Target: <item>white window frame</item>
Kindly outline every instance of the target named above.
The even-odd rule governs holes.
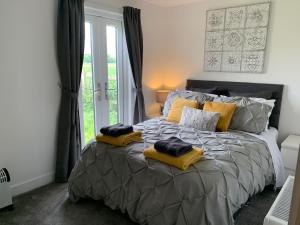
[[[134,83],[133,85],[132,73],[129,60],[125,35],[124,29],[123,16],[120,12],[114,12],[96,8],[88,6],[85,6],[85,10],[86,22],[91,21],[95,17],[102,17],[100,18],[115,20],[121,22],[122,32],[122,48],[119,53],[120,58],[122,58],[122,62],[119,64],[118,69],[119,73],[118,80],[118,90],[120,94],[118,96],[119,114],[119,118],[120,122],[127,124],[133,124],[133,117],[135,98]],[[82,91],[80,87],[79,98],[79,108],[81,127],[81,139],[82,143],[85,143],[84,136],[84,127],[82,101]],[[95,126],[95,132],[98,132]]]

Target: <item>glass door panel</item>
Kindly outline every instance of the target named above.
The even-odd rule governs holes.
[[[81,82],[81,125],[83,144],[87,144],[99,131],[101,127],[118,123],[124,119],[119,115],[123,115],[123,102],[119,101],[121,93],[123,93],[123,81],[119,75],[122,71],[123,53],[122,55],[123,39],[122,25],[121,21],[107,19],[100,17],[88,16],[85,25],[85,48]]]
[[[84,135],[84,144],[88,144],[86,143],[93,138],[95,134],[94,117],[94,101],[93,78],[93,72],[92,53],[91,30],[91,24],[87,22],[85,24],[85,40],[84,59],[81,78],[81,87],[82,109],[82,115],[83,119],[81,121],[82,125],[82,132]]]
[[[118,113],[119,115],[118,104],[118,85],[117,64],[117,31],[116,27],[108,25],[106,27],[106,39],[107,45],[106,43],[107,53],[107,64],[108,78],[106,83],[105,84],[106,95],[108,103],[109,114],[109,123],[110,125],[115,124],[119,122],[119,118]]]

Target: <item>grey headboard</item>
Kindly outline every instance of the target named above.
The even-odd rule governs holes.
[[[283,89],[284,85],[272,84],[253,83],[235,82],[214,81],[200,80],[187,80],[186,90],[191,90],[199,88],[208,89],[217,87],[218,89],[231,91],[234,92],[254,93],[256,92],[271,91],[272,95],[271,99],[275,99],[276,101],[275,106],[272,112],[272,114],[270,118],[270,126],[277,128],[278,128],[279,124],[280,115]]]

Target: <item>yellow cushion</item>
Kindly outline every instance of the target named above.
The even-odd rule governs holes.
[[[220,118],[217,125],[217,130],[222,131],[227,131],[230,124],[231,120],[236,108],[236,104],[232,103],[213,102],[206,102],[204,105],[203,110],[205,111],[212,112],[216,112],[220,113]]]
[[[196,163],[197,162],[202,158],[204,153],[203,149],[196,147],[193,146],[193,150],[185,154],[178,157],[176,157],[163,153],[159,152],[155,150],[154,146],[150,146],[150,147],[144,150],[144,156],[150,158],[157,160],[162,162],[176,167],[182,170],[184,170],[188,169],[191,165]]]
[[[96,140],[97,142],[101,142],[109,144],[116,146],[127,146],[129,143],[134,142],[138,142],[143,140],[142,137],[142,132],[140,131],[135,131],[128,134],[120,135],[122,136],[115,137],[99,134],[96,136]]]
[[[181,116],[184,106],[185,106],[193,108],[197,108],[199,104],[198,103],[196,100],[194,100],[182,98],[176,97],[178,98],[175,98],[172,104],[168,114],[167,121],[174,122],[179,122],[181,118]]]

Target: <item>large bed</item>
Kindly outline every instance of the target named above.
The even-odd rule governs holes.
[[[271,128],[259,135],[239,131],[217,132],[202,131],[181,126],[176,123],[169,122],[163,117],[151,119],[133,126],[137,130],[142,130],[144,141],[131,144],[125,147],[115,147],[111,145],[93,141],[86,146],[80,159],[73,170],[69,179],[69,197],[74,202],[82,198],[91,198],[97,200],[103,200],[108,207],[127,213],[132,220],[140,224],[159,225],[221,225],[234,225],[233,216],[250,197],[260,192],[268,185],[281,186],[284,180],[283,168],[279,150],[276,143],[277,130],[279,121],[281,100],[283,85],[260,84],[187,80],[187,90],[199,88],[224,87],[234,91],[241,88],[249,92],[256,92],[260,90],[271,90],[277,103],[270,118]],[[172,136],[176,136],[187,142],[204,149],[205,153],[203,159],[191,166],[188,170],[184,171],[152,159],[145,158],[142,152],[145,148],[159,140],[166,139]]]

